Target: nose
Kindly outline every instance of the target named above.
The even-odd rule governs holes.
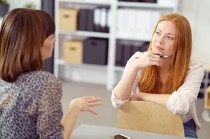
[[[162,35],[163,36],[159,36],[157,40],[157,41],[159,44],[163,44],[164,42],[164,36]]]

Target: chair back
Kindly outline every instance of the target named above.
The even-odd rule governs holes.
[[[117,128],[121,128],[135,130],[139,130],[143,131],[150,132],[165,134],[171,135],[182,136],[184,137],[184,132],[183,123],[181,118],[178,114],[174,114],[171,112],[165,107],[154,103],[142,101],[127,101],[118,111],[117,124]]]

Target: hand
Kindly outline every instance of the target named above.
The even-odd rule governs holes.
[[[82,97],[74,99],[71,101],[70,106],[78,108],[80,111],[87,111],[96,115],[99,114],[90,107],[92,107],[100,105],[102,102],[101,103],[101,99],[100,97],[88,96],[84,96],[86,97]]]
[[[134,61],[134,66],[135,64],[138,68],[142,68],[147,67],[153,65],[159,66],[160,64],[160,56],[153,53],[149,51],[146,51],[148,52],[144,52],[140,57],[136,57],[138,58]]]

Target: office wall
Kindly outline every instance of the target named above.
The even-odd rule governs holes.
[[[210,15],[209,17],[210,9],[210,0],[181,0],[180,3],[181,7],[180,8],[180,12],[184,14],[189,20],[192,28],[193,38],[193,48],[192,59],[198,61],[198,62],[203,64],[209,71],[210,69],[210,46],[209,42],[210,38],[209,34],[210,30]]]
[[[32,2],[37,6],[36,9],[40,9],[41,7],[41,0],[9,0],[10,5],[10,9],[16,8],[19,7],[24,7],[25,4],[31,2]]]

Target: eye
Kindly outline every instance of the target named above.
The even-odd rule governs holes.
[[[170,40],[174,40],[174,37],[170,36],[168,36],[166,37]]]
[[[158,36],[162,34],[158,31],[157,31],[154,33],[158,35]]]

